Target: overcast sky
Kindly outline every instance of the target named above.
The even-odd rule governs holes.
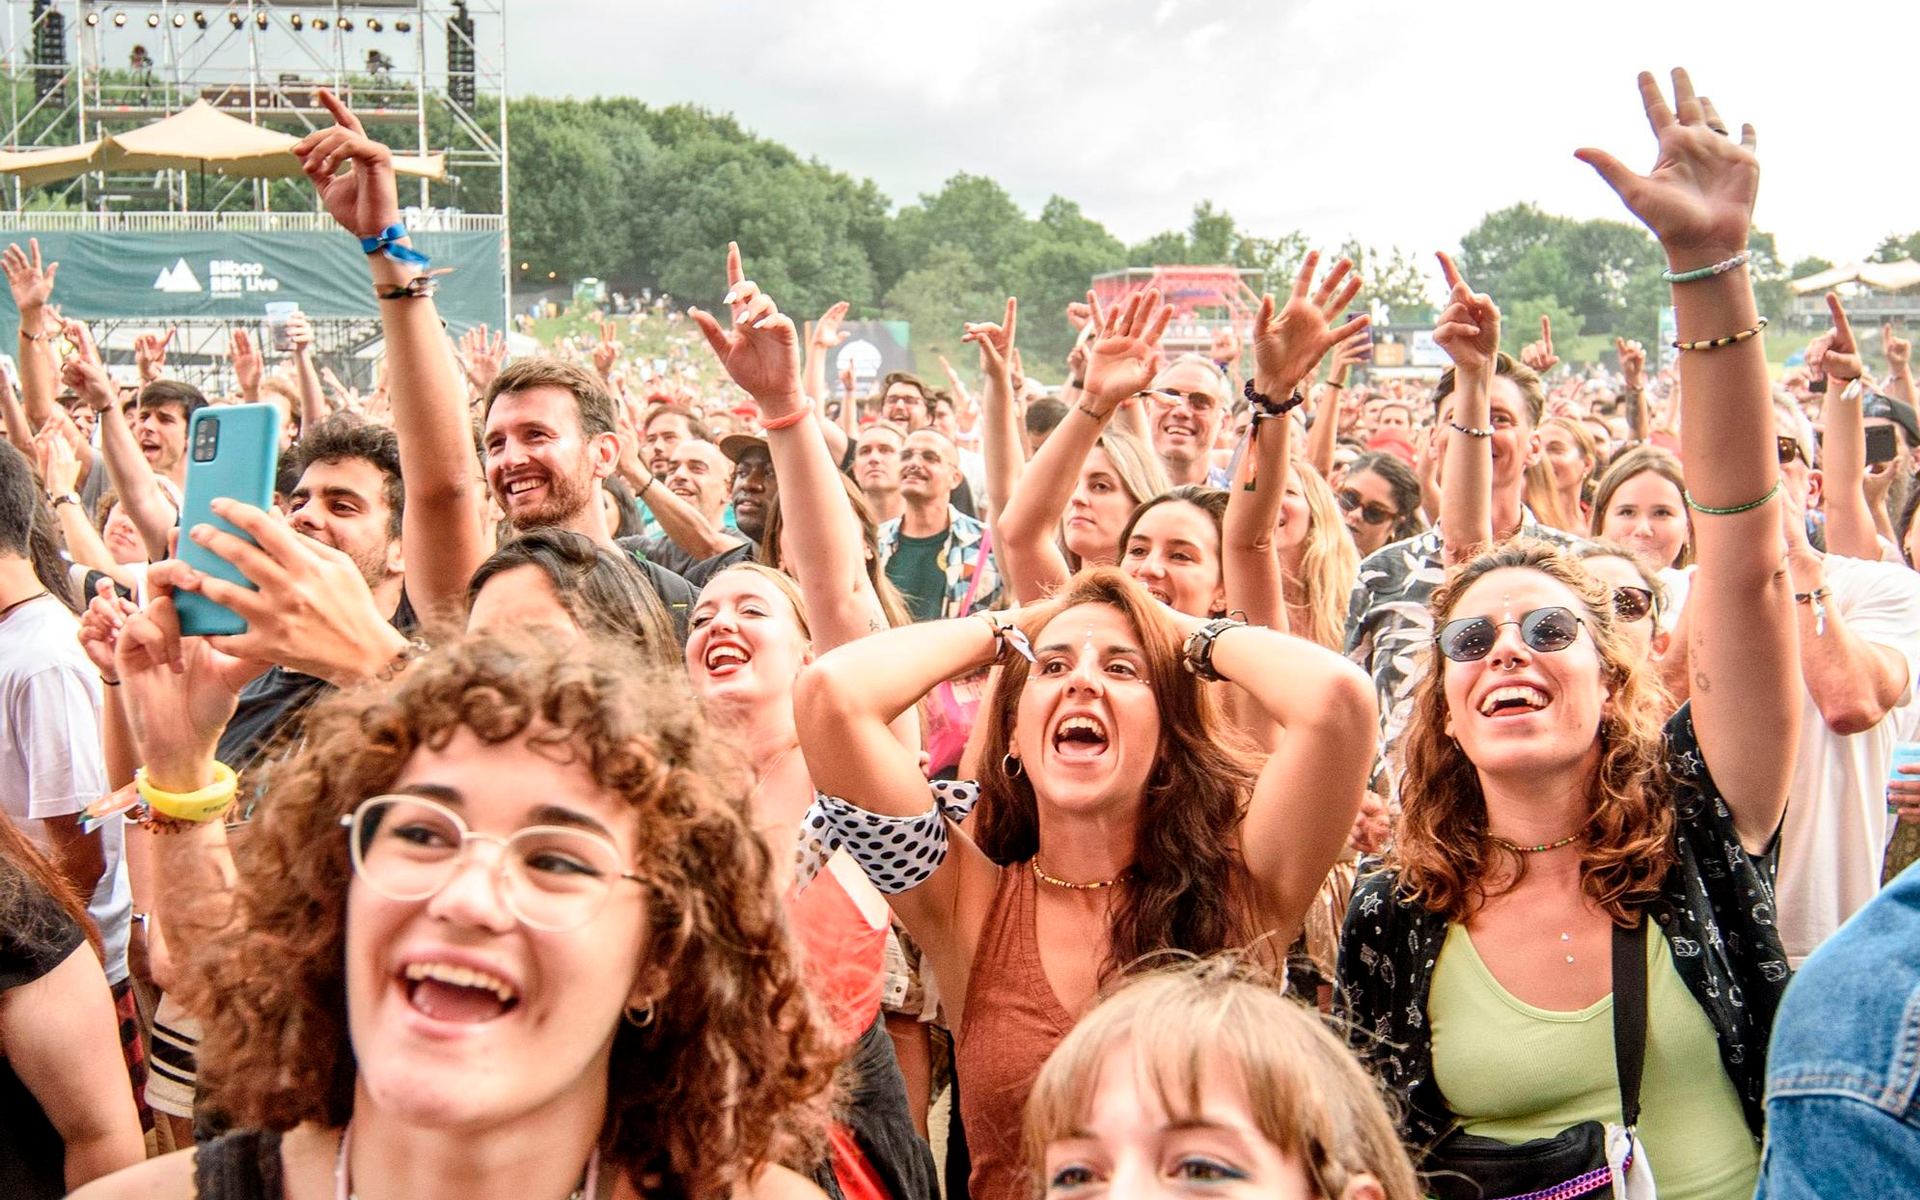
[[[511,0],[508,77],[515,95],[633,94],[653,104],[688,102],[731,113],[747,128],[857,177],[870,177],[899,205],[962,171],[994,177],[1031,213],[1058,192],[1127,241],[1185,225],[1194,202],[1211,198],[1251,232],[1274,235],[1296,227],[1330,243],[1349,235],[1419,251],[1452,246],[1486,211],[1524,200],[1570,216],[1627,217],[1612,193],[1571,151],[1593,144],[1644,170],[1654,151],[1634,87],[1635,71],[1685,65],[1730,122],[1756,124],[1764,172],[1757,224],[1777,234],[1783,257],[1864,258],[1887,232],[1920,229],[1920,130],[1915,127],[1920,5],[1822,2],[1774,19],[1772,2],[1559,4],[1487,0],[1471,5],[1308,0],[972,0],[968,3],[702,0],[687,4]]]

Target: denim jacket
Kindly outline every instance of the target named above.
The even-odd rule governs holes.
[[[1805,961],[1780,1006],[1768,1062],[1766,1102],[1768,1132],[1756,1200],[1871,1198],[1885,1200],[1920,1189],[1920,870],[1908,868]]]

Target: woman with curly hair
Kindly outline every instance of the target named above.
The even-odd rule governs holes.
[[[1682,349],[1683,431],[1700,565],[1694,592],[1693,702],[1665,719],[1649,675],[1628,647],[1611,590],[1564,553],[1530,539],[1491,549],[1487,387],[1498,342],[1499,312],[1446,265],[1454,291],[1434,336],[1454,358],[1461,386],[1447,448],[1445,529],[1450,557],[1465,559],[1433,601],[1437,631],[1408,734],[1402,820],[1385,869],[1359,879],[1340,952],[1342,1006],[1363,1056],[1408,1103],[1403,1133],[1448,1166],[1499,1145],[1533,1142],[1610,1123],[1632,1127],[1616,1058],[1615,1009],[1644,1036],[1635,1158],[1665,1197],[1750,1197],[1757,1177],[1766,1041],[1789,970],[1774,921],[1768,853],[1783,816],[1798,722],[1795,621],[1782,532],[1797,515],[1781,503],[1764,356],[1751,284],[1743,265],[1758,170],[1751,148],[1713,132],[1714,109],[1675,71],[1677,118],[1649,74],[1639,80],[1661,163],[1643,177],[1596,151],[1581,151],[1661,240],[1672,267]],[[1633,991],[1617,992],[1614,964],[1626,964]]]
[[[556,1200],[569,1196],[806,1197],[812,1188],[773,1164],[811,1152],[832,1055],[788,938],[767,849],[745,819],[743,766],[720,749],[681,686],[613,645],[475,637],[421,659],[390,689],[362,688],[330,699],[308,719],[306,747],[275,775],[273,793],[234,852],[235,886],[160,896],[174,923],[199,922],[209,935],[185,970],[207,1026],[200,1069],[208,1105],[232,1122],[235,1133],[113,1176],[82,1195],[228,1200],[328,1195]],[[161,691],[205,665],[187,638],[183,674],[122,638],[123,687]],[[225,840],[222,822],[161,815],[171,839]],[[150,758],[144,778],[171,812],[181,763]]]
[[[1018,1115],[1038,1066],[1094,998],[1099,985],[1161,950],[1210,951],[1254,945],[1276,960],[1292,939],[1354,820],[1372,753],[1373,694],[1358,670],[1334,653],[1283,633],[1171,611],[1114,568],[1088,568],[1045,604],[1018,613],[917,624],[861,639],[820,657],[795,685],[794,717],[819,797],[807,825],[827,846],[844,845],[883,893],[931,962],[956,1039],[956,1071],[977,1200],[1010,1200],[1027,1192]],[[1003,676],[981,713],[986,738],[980,782],[932,786],[887,726],[943,679],[996,662]],[[1202,679],[1232,681],[1285,733],[1280,750],[1262,763],[1227,723]],[[981,801],[967,830],[955,823],[975,796]]]
[[[1134,978],[1098,1004],[1050,1056],[1035,1083],[1026,1112],[1026,1147],[1038,1195],[1065,1198],[1096,1188],[1130,1196],[1181,1195],[1190,1189],[1325,1200],[1418,1200],[1422,1195],[1380,1088],[1315,1012],[1281,994],[1262,974],[1227,957],[1171,967]]]

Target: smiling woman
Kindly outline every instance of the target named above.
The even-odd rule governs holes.
[[[271,798],[235,855],[238,879],[227,922],[191,969],[190,992],[208,1012],[201,1062],[208,1103],[242,1131],[103,1181],[95,1196],[276,1196],[262,1181],[282,1177],[286,1195],[358,1194],[550,1198],[596,1192],[596,1178],[656,1197],[801,1196],[810,1189],[770,1163],[807,1155],[818,1140],[831,1054],[789,941],[766,847],[745,821],[743,764],[718,748],[681,682],[645,666],[616,645],[481,638],[460,642],[421,661],[390,694],[368,688],[338,696],[308,720],[306,749],[275,774]]]

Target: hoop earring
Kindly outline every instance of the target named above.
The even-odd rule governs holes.
[[[632,1005],[628,1005],[623,1012],[623,1018],[630,1025],[636,1028],[644,1028],[652,1024],[655,1016],[655,1007],[651,998],[646,1004],[637,1010]]]
[[[1019,758],[1009,752],[1003,755],[1002,764],[1003,770],[1009,778],[1016,779],[1022,776],[1024,772],[1024,768]]]
[[[1148,782],[1149,788],[1155,790],[1163,790],[1172,785],[1172,772],[1163,758],[1151,772]]]

